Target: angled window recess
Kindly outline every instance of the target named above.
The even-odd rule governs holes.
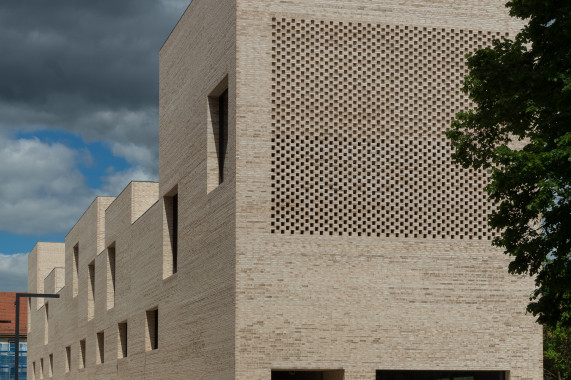
[[[102,364],[104,363],[105,343],[104,332],[102,331],[97,333],[97,347],[96,364]]]
[[[50,378],[54,377],[53,376],[53,354],[50,354],[49,357],[49,371],[48,373]]]
[[[44,335],[44,345],[48,344],[49,338],[49,303],[45,303],[44,307],[45,307]]]
[[[73,248],[73,269],[72,267],[73,277],[72,281],[73,285],[73,297],[76,297],[78,293],[78,288],[79,266],[79,243],[77,243]]]
[[[69,373],[71,369],[71,346],[67,346],[66,349],[66,373]]]
[[[145,348],[147,352],[153,350],[158,349],[159,330],[158,309],[157,308],[146,311],[146,337]]]
[[[115,304],[116,280],[116,257],[115,242],[107,248],[107,308],[108,310],[113,308]]]
[[[84,339],[82,340],[80,340],[79,351],[79,369],[84,369],[86,366],[86,340]]]
[[[118,358],[124,358],[128,356],[128,350],[127,352],[128,344],[128,326],[126,320],[125,322],[119,323],[118,326]]]
[[[228,143],[228,118],[229,114],[228,81],[228,77],[225,77],[208,96],[207,125],[207,192],[209,193],[221,184],[224,180],[226,155]]]
[[[92,261],[88,266],[88,320],[91,320],[94,316],[94,310],[95,288],[95,261]]]
[[[178,187],[174,187],[164,198],[163,249],[163,278],[166,278],[177,272],[178,268],[178,244],[179,214],[179,206]]]

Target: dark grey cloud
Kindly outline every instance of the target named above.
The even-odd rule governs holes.
[[[156,157],[158,126],[158,56],[160,48],[190,0],[73,0],[2,0],[0,4],[0,45],[2,49],[0,56],[0,130],[56,128],[79,133],[88,141],[100,140],[112,143],[117,154],[124,152],[127,160],[136,160],[138,156],[127,156],[136,147],[145,149]],[[157,167],[146,167],[153,171]],[[126,144],[123,150],[119,144]]]

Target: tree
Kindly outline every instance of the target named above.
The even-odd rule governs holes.
[[[510,273],[535,275],[536,288],[531,296],[527,310],[537,317],[538,322],[552,326],[571,327],[571,2],[567,0],[512,0],[507,3],[511,16],[526,20],[526,26],[512,39],[495,40],[492,45],[468,56],[467,64],[469,72],[465,78],[463,90],[476,105],[475,109],[459,112],[446,134],[455,150],[453,159],[466,168],[487,169],[490,175],[486,190],[490,200],[496,204],[496,209],[489,217],[489,225],[499,233],[492,243],[514,258],[509,266]]]
[[[571,328],[563,328],[558,326],[554,328],[550,328],[544,327],[544,370],[546,379],[563,380],[571,380]]]

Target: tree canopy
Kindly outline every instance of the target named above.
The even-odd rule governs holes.
[[[524,20],[525,26],[511,39],[495,40],[492,45],[467,56],[468,73],[464,82],[463,90],[475,104],[475,108],[459,112],[446,134],[455,150],[452,158],[466,168],[487,169],[490,174],[487,190],[490,200],[496,204],[495,210],[489,217],[489,225],[498,232],[492,243],[514,258],[509,266],[510,273],[535,275],[536,286],[527,309],[537,317],[539,323],[563,327],[571,327],[571,2],[567,0],[512,0],[507,3],[511,16]]]

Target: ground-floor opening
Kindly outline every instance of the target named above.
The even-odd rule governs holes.
[[[420,371],[398,370],[378,370],[376,374],[376,380],[506,380],[506,372],[502,371],[468,371],[464,370],[452,371]]]
[[[272,370],[271,376],[271,380],[344,380],[344,370]]]

